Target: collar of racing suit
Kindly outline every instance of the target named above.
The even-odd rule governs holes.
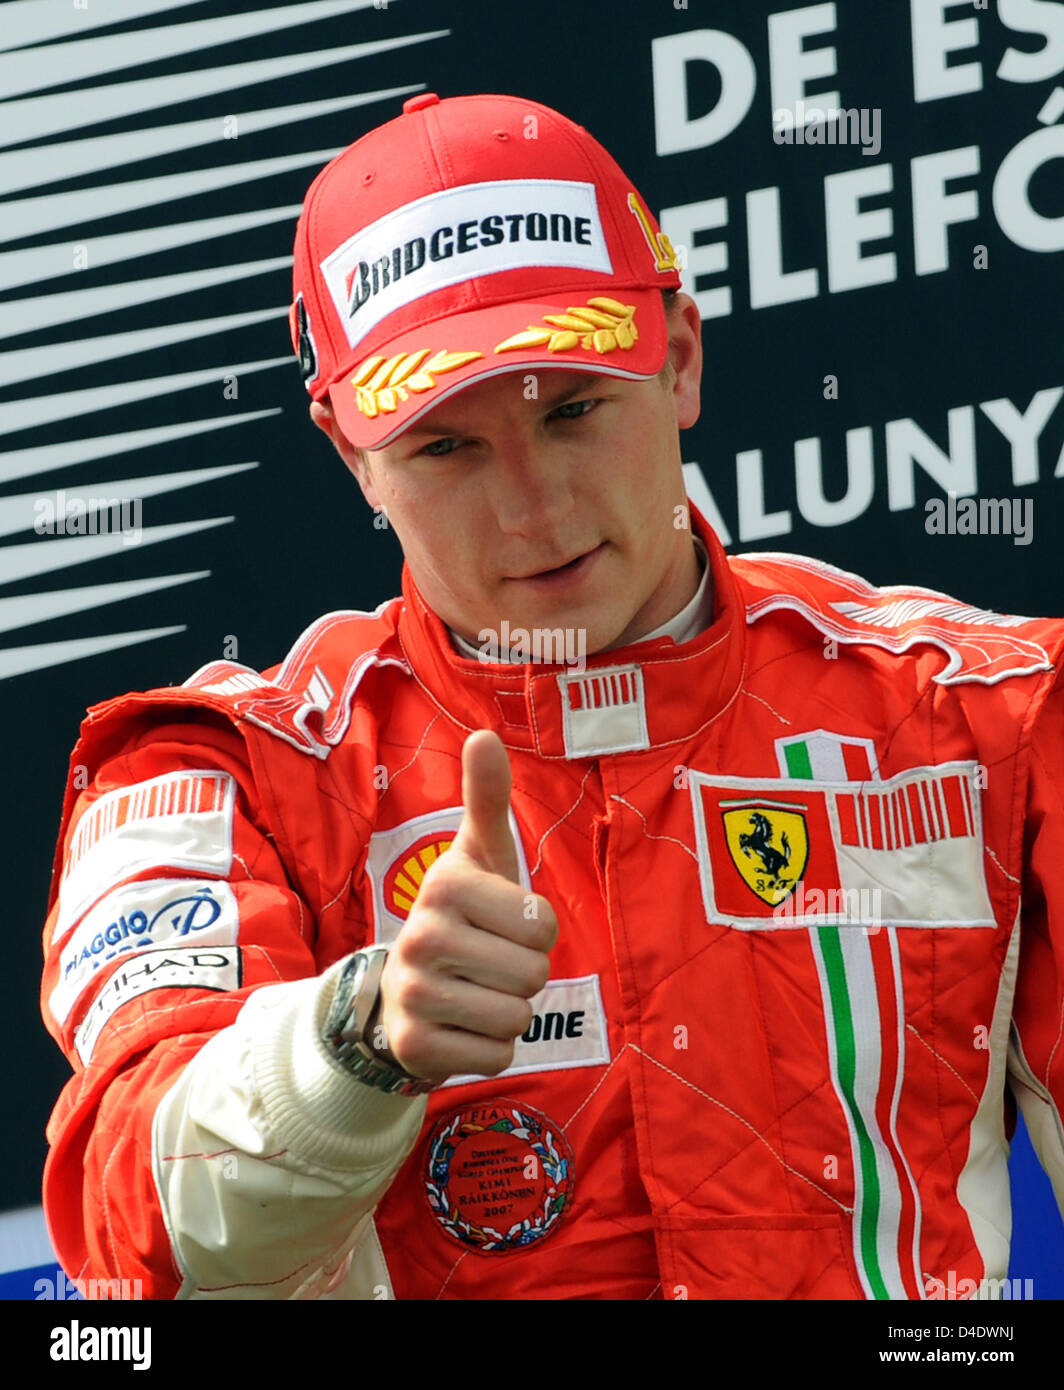
[[[508,664],[463,656],[453,648],[445,623],[426,605],[405,564],[403,570],[403,607],[399,620],[399,640],[416,679],[440,709],[467,729],[493,728],[507,747],[529,750],[544,758],[574,759],[641,750],[688,739],[712,722],[729,704],[740,685],[745,655],[744,607],[721,544],[701,514],[691,506],[692,526],[708,552],[715,620],[691,641],[678,644],[669,636],[650,638],[588,657],[583,666],[539,663]]]

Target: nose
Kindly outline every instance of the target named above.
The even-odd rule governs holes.
[[[500,529],[504,534],[540,539],[560,528],[574,507],[572,468],[576,465],[557,444],[529,432],[514,429],[498,451],[494,468],[490,470],[493,508]]]

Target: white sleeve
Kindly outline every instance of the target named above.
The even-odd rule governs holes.
[[[183,1279],[178,1298],[279,1299],[392,1297],[391,1283],[373,1224],[374,1208],[417,1139],[425,1115],[426,1097],[395,1097],[361,1084],[330,1057],[320,1037],[343,961],[319,977],[264,987],[250,996],[234,1023],[219,1032],[193,1058],[157,1107],[152,1130],[153,1173],[176,1264]]]

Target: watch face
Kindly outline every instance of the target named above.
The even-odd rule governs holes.
[[[356,1025],[357,1003],[369,966],[369,959],[363,953],[355,953],[352,959],[353,971],[347,978],[347,983],[337,990],[326,1027],[333,1039],[334,1045],[343,1042],[347,1044],[359,1040],[359,1031]]]
[[[355,955],[356,968],[352,984],[352,998],[357,996],[363,985],[369,968],[370,960],[366,954],[360,952]]]

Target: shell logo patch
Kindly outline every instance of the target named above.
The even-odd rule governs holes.
[[[724,809],[729,803],[721,802],[726,843],[733,863],[747,885],[762,901],[774,907],[788,897],[802,878],[809,856],[809,842],[805,816],[795,809],[767,803],[731,803],[730,809]]]
[[[456,1240],[481,1253],[505,1254],[534,1244],[553,1232],[572,1203],[576,1171],[571,1148],[563,1132],[538,1110],[505,1099],[456,1111],[438,1124],[428,1144],[425,1179],[427,1201],[441,1226]]]
[[[365,872],[372,898],[371,909],[375,944],[390,945],[406,923],[426,873],[434,862],[452,845],[462,822],[464,806],[455,805],[435,809],[405,820],[389,829],[374,831],[370,836],[365,866]],[[517,851],[520,880],[527,892],[532,888],[520,831],[511,808],[508,818]]]
[[[386,905],[400,920],[406,920],[416,898],[425,875],[429,868],[452,844],[454,836],[431,833],[423,836],[398,855],[385,874],[383,891]]]

